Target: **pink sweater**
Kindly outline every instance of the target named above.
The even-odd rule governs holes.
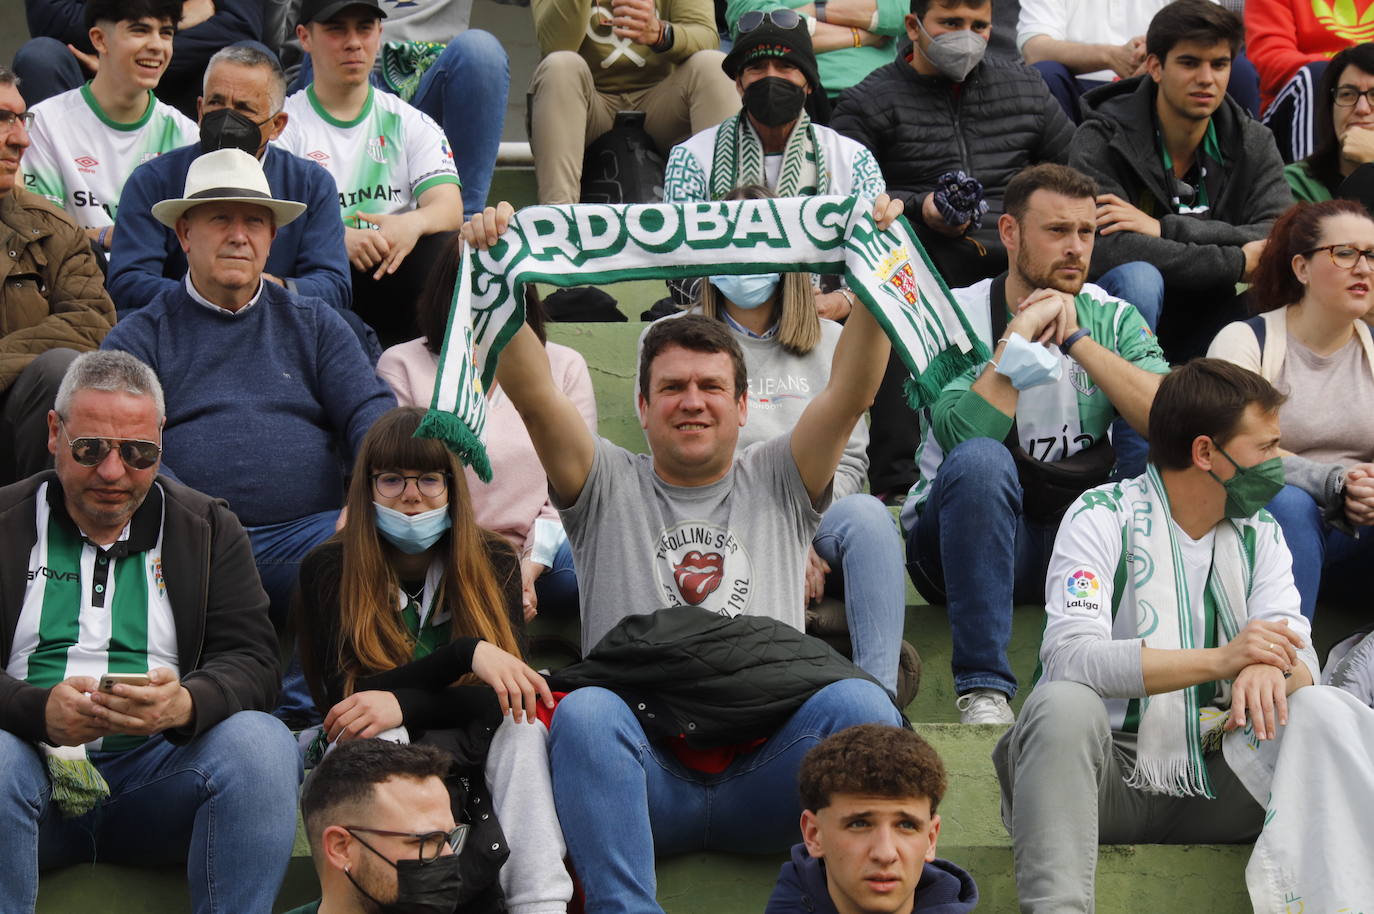
[[[466,477],[478,524],[505,537],[523,556],[533,544],[535,520],[541,516],[558,522],[558,513],[549,502],[547,479],[527,431],[517,411],[499,387],[494,387],[488,397],[486,446],[493,469],[493,482],[484,485],[469,468]],[[437,357],[426,348],[424,337],[386,349],[377,365],[377,374],[392,388],[400,405],[429,406],[437,374]],[[595,435],[597,427],[596,403],[586,361],[576,350],[551,342],[546,347],[554,382],[573,402]]]

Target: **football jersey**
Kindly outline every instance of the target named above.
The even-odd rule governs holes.
[[[33,107],[34,119],[28,147],[21,162],[26,188],[60,206],[84,229],[114,224],[123,184],[137,166],[167,151],[200,141],[197,123],[148,93],[149,105],[138,122],[116,123],[102,111],[88,84],[43,101]]]
[[[341,216],[348,227],[361,228],[359,213],[391,214],[413,210],[421,193],[443,183],[460,184],[451,148],[441,128],[431,118],[394,95],[369,88],[368,98],[357,118],[346,122],[334,118],[319,103],[312,85],[288,98],[284,109],[290,117],[277,146],[328,169],[338,185]]]

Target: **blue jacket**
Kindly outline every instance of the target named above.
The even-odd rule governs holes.
[[[792,847],[791,860],[783,865],[775,888],[766,905],[765,914],[837,914],[837,908],[829,894],[823,859],[811,857],[802,843]],[[975,910],[979,898],[977,888],[971,875],[953,863],[940,859],[925,865],[915,893],[914,914],[964,914]]]
[[[337,309],[351,308],[351,282],[335,181],[328,171],[269,144],[262,165],[275,198],[307,203],[307,210],[299,218],[278,230],[264,270],[287,281],[289,289],[303,296],[318,298]],[[151,207],[159,201],[183,197],[187,169],[202,152],[196,143],[152,159],[136,168],[124,186],[111,256],[107,287],[118,311],[123,313],[142,307],[166,290],[179,288],[188,268],[174,231],[165,227],[152,216]]]
[[[376,375],[357,338],[340,315],[319,300],[299,297],[272,283],[264,282],[258,302],[236,313],[206,307],[192,299],[182,285],[161,294],[150,304],[118,322],[101,347],[130,352],[154,369],[167,395],[163,469],[190,487],[226,500],[245,527],[284,522],[342,507],[343,476],[370,425],[396,403],[393,393]]]

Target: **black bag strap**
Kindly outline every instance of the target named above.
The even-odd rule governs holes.
[[[995,351],[998,341],[1004,336],[1008,323],[1008,309],[1006,305],[1006,283],[1009,273],[1003,272],[991,281],[989,299],[989,314],[992,333],[989,342],[989,351]],[[1011,427],[1003,443],[1013,450],[1018,446],[1019,438],[1015,414],[1013,414]]]
[[[1257,340],[1262,360],[1266,339],[1267,326],[1263,315],[1259,315],[1245,320],[1245,322],[1252,330]]]

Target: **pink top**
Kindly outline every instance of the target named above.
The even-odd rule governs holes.
[[[492,483],[483,484],[470,469],[465,473],[478,524],[505,537],[524,556],[533,545],[535,519],[542,517],[558,522],[558,514],[549,501],[547,479],[526,429],[516,409],[500,388],[494,386],[488,397],[486,445],[493,470]],[[400,405],[430,406],[437,373],[437,357],[426,348],[423,337],[386,349],[377,365],[377,373],[393,390]],[[595,435],[597,426],[596,406],[589,371],[584,358],[575,349],[549,342],[546,348],[555,385],[570,398]]]

